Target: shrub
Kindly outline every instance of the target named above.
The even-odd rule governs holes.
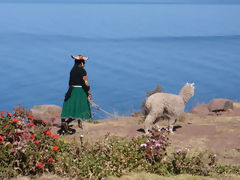
[[[59,160],[57,159],[58,155],[61,151],[61,141],[58,141],[58,135],[53,135],[51,132],[49,127],[44,123],[37,125],[32,122],[33,116],[28,113],[25,109],[21,107],[16,107],[14,113],[6,112],[2,111],[0,119],[0,138],[1,136],[0,151],[1,151],[0,158],[2,163],[0,170],[0,177],[6,177],[8,178],[16,176],[19,174],[26,175],[35,175],[44,172],[55,172],[55,167],[54,163]]]

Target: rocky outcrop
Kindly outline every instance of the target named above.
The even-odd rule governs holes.
[[[240,108],[236,105],[240,103],[237,103],[229,99],[212,99],[209,104],[205,104],[199,105],[191,109],[190,113],[196,114],[202,116],[210,115],[215,116],[223,115],[234,116],[240,116]]]
[[[39,122],[45,121],[45,122],[53,125],[54,126],[60,127],[61,121],[61,114],[62,108],[60,106],[52,105],[38,105],[40,106],[35,106],[31,109],[30,110],[30,114],[33,115],[33,118],[36,123],[41,123]]]
[[[233,101],[229,99],[212,99],[209,104],[208,107],[209,111],[212,112],[226,111],[230,109],[233,109]]]

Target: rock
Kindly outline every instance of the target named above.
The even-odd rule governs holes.
[[[30,110],[30,114],[32,114],[35,122],[42,122],[43,120],[47,122],[45,123],[49,123],[53,125],[54,126],[60,127],[61,123],[61,116],[62,108],[60,106],[52,105],[38,105],[40,106],[35,106],[31,109]]]
[[[214,112],[225,111],[229,109],[233,109],[233,101],[229,99],[212,99],[209,104],[208,106],[208,110],[211,112]]]
[[[208,105],[209,104],[203,104],[196,106],[191,109],[190,113],[196,114],[202,116],[208,115],[209,114]]]

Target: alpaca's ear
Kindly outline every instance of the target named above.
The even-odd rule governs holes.
[[[196,88],[195,87],[194,85],[196,84],[192,83],[190,84],[192,88]]]

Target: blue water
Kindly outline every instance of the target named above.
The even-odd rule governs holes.
[[[240,100],[239,72],[240,62],[240,2],[235,0],[229,1],[222,0],[186,1],[163,1],[132,0],[128,2],[122,0],[114,1],[93,1],[88,2],[80,1],[54,0],[40,2],[27,0],[20,2],[15,0],[7,1],[1,0],[0,5],[0,61],[1,65],[0,78],[1,83],[0,92],[0,109],[11,110],[20,103],[27,108],[42,104],[54,104],[62,106],[64,95],[68,88],[69,72],[73,64],[70,55],[82,54],[90,57],[86,65],[94,101],[107,111],[121,115],[128,115],[139,109],[146,92],[153,90],[158,83],[169,93],[177,93],[186,82],[194,82],[196,86],[195,95],[186,106],[186,112],[198,103],[207,103],[213,98],[229,98],[236,101]],[[94,118],[99,119],[104,118],[103,114],[96,110]]]

